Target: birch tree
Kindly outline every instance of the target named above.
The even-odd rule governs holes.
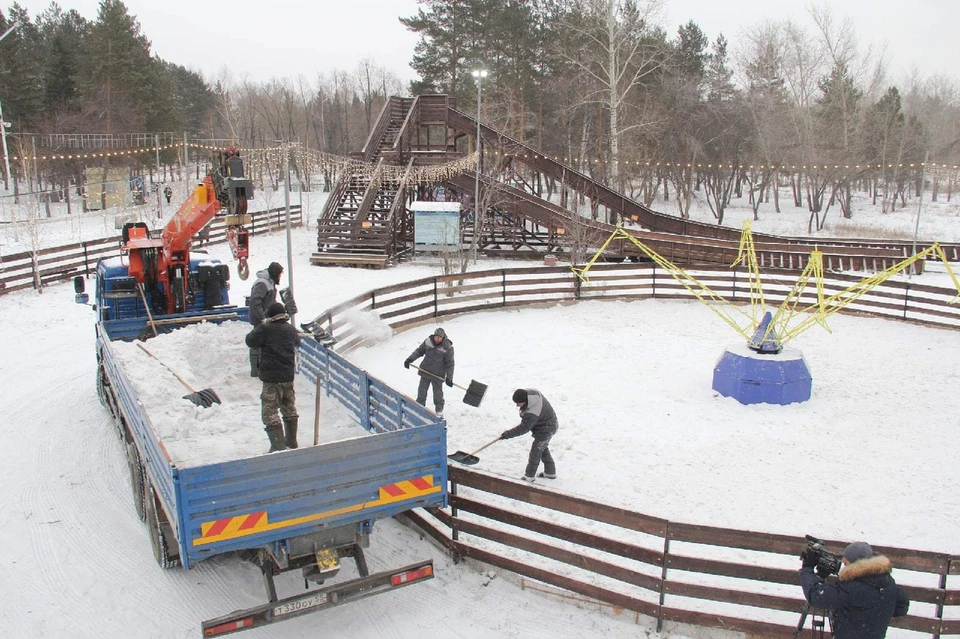
[[[571,5],[563,26],[573,33],[579,46],[564,53],[568,63],[591,77],[596,87],[585,96],[585,101],[601,104],[607,114],[609,157],[609,179],[614,184],[620,184],[621,138],[630,130],[645,125],[642,121],[624,125],[624,113],[631,105],[642,111],[637,103],[643,86],[666,62],[666,49],[663,34],[658,28],[665,0],[582,0]]]

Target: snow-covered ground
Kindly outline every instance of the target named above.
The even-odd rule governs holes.
[[[556,406],[562,426],[553,446],[560,476],[550,487],[675,520],[799,535],[804,533],[955,553],[960,531],[955,515],[960,505],[960,476],[950,454],[960,445],[957,357],[960,333],[873,319],[833,316],[830,334],[814,327],[791,344],[803,351],[815,379],[812,400],[795,406],[743,406],[710,390],[712,364],[736,335],[698,302],[598,301],[571,306],[493,312],[457,317],[443,324],[456,345],[458,383],[475,379],[491,385],[479,410],[461,403],[462,390],[446,389],[449,450],[476,448],[517,421],[510,395],[517,386],[539,387]],[[3,545],[0,626],[15,637],[197,637],[201,620],[264,601],[259,571],[233,557],[216,558],[189,570],[160,571],[151,557],[146,529],[133,514],[124,456],[107,413],[95,397],[93,312],[75,304],[69,283],[0,297],[4,357],[0,358],[0,486],[0,541]],[[414,533],[391,521],[378,524],[368,555],[373,569],[432,556],[438,577],[429,583],[247,633],[249,637],[387,636],[655,637],[650,622],[518,588],[516,580],[501,572],[453,562]],[[302,320],[368,289],[440,273],[437,263],[423,259],[384,271],[309,267],[316,231],[305,227],[294,231],[294,277]],[[418,381],[401,363],[429,330],[423,326],[353,352],[350,359],[410,395]],[[481,469],[516,479],[522,469],[529,439],[498,443],[481,454]],[[254,271],[275,260],[285,264],[285,238],[280,233],[255,236],[251,249]],[[957,241],[955,213],[943,207],[941,240]],[[663,637],[721,637],[721,632],[686,628],[664,632]],[[267,448],[261,424],[250,421],[247,445]],[[198,387],[219,385],[199,363],[190,373]],[[240,303],[252,282],[232,279],[231,299]],[[877,225],[890,225],[898,214],[862,216]],[[65,224],[48,235],[73,242]],[[216,245],[210,254],[230,262],[229,249]],[[290,595],[301,583],[295,576],[280,585]],[[309,388],[301,392],[300,405],[306,410],[313,396]],[[233,401],[257,403],[255,389]],[[246,362],[239,358],[229,365],[246,375]],[[802,224],[776,231],[801,235],[805,217]],[[177,401],[185,390],[168,378]],[[897,228],[912,236],[913,218]],[[175,351],[157,348],[179,365]],[[480,261],[478,270],[503,265]],[[155,363],[140,362],[159,377]]]

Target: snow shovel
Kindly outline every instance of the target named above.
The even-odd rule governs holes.
[[[482,400],[487,389],[487,385],[481,383],[472,379],[468,388],[456,383],[452,384],[466,392],[462,402],[474,407],[479,407]],[[444,378],[433,374],[420,367],[412,364],[412,367],[431,377],[445,382]]]
[[[186,382],[181,376],[142,345],[138,342],[137,346],[149,356],[158,362],[172,374],[182,384],[191,392],[183,397],[198,406],[205,407],[209,407],[213,404],[223,404],[214,389],[208,388],[197,391]]]
[[[455,453],[448,455],[448,458],[453,461],[466,465],[475,465],[480,461],[476,454],[480,452],[500,440],[500,436],[476,450],[472,453],[468,453],[463,451],[456,451]]]

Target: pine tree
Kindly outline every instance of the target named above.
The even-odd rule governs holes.
[[[420,80],[410,87],[419,91],[457,94],[461,87],[461,79],[474,53],[466,43],[472,37],[467,26],[476,2],[472,0],[417,0],[428,9],[420,8],[415,16],[408,18],[400,18],[400,22],[409,30],[419,35],[420,39],[416,45],[411,67],[420,74]]]
[[[707,64],[709,57],[707,50],[709,40],[700,28],[697,23],[691,20],[687,24],[679,26],[675,58],[676,70],[686,81],[695,83],[698,94],[705,78]]]
[[[154,83],[157,79],[155,64],[150,52],[150,42],[141,32],[141,25],[120,0],[101,0],[97,19],[91,26],[85,45],[81,88],[88,112],[102,121],[100,126],[108,132],[143,129],[148,119],[156,120],[155,91]]]
[[[737,93],[732,81],[733,73],[729,66],[728,53],[728,44],[724,36],[720,34],[713,44],[706,71],[707,93],[707,99],[711,101],[728,101],[734,98]]]
[[[9,10],[9,22],[0,13],[0,33],[4,32],[15,21],[20,25],[6,37],[0,45],[0,97],[5,121],[10,122],[15,129],[28,130],[34,128],[42,112],[43,97],[42,69],[37,52],[41,50],[41,39],[37,26],[30,18],[26,10],[18,4],[14,4]]]
[[[84,38],[89,30],[89,23],[74,10],[65,13],[58,5],[52,4],[38,19],[44,52],[43,61],[44,115],[49,118],[56,111],[72,111],[78,108],[77,101],[78,97],[77,78],[79,71],[78,61],[81,55]]]

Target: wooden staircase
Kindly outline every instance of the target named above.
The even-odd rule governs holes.
[[[406,189],[402,180],[396,180],[396,172],[386,173],[384,167],[398,163],[399,155],[395,150],[396,143],[415,99],[391,97],[385,105],[362,151],[352,156],[362,162],[352,171],[342,172],[317,223],[318,231],[318,250],[311,257],[311,263],[317,265],[348,265],[384,268],[395,260],[398,247],[397,232],[405,212]],[[376,168],[370,173],[369,165],[376,162]]]

